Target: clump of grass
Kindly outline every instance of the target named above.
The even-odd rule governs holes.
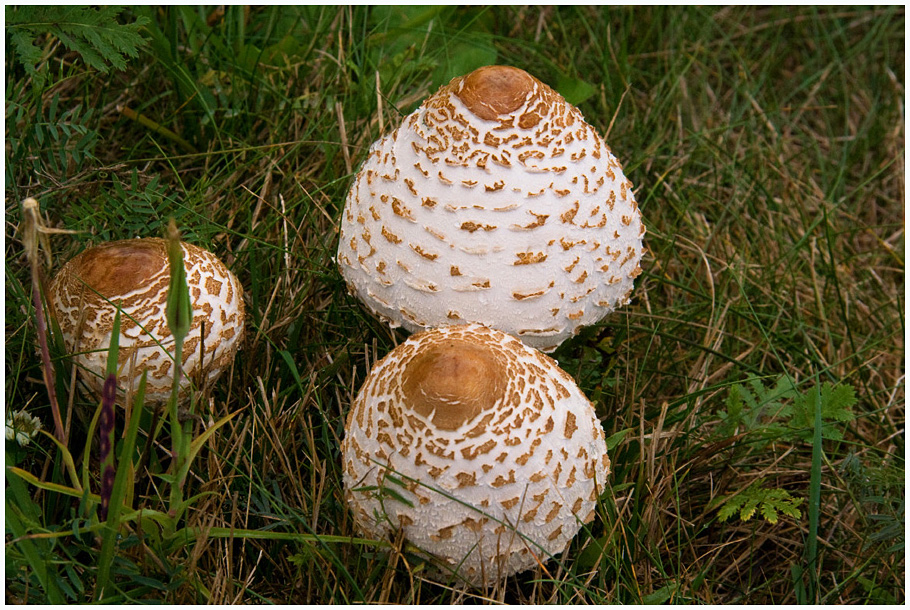
[[[25,447],[7,445],[7,464],[48,484],[40,488],[8,475],[7,591],[14,601],[90,601],[103,548],[113,553],[109,601],[352,603],[454,603],[496,601],[551,603],[900,603],[904,601],[904,514],[904,11],[902,7],[707,7],[226,7],[222,10],[183,6],[138,8],[118,14],[122,24],[143,23],[139,58],[104,73],[49,32],[36,35],[35,73],[7,56],[7,227],[26,196],[41,201],[45,226],[77,232],[51,239],[49,273],[91,242],[163,232],[173,216],[186,239],[211,249],[230,265],[246,288],[250,331],[232,371],[198,401],[195,411],[207,428],[240,410],[209,438],[186,473],[184,498],[191,498],[178,539],[153,510],[168,505],[169,437],[156,435],[151,413],[136,422],[134,507],[150,511],[127,522],[116,547],[96,541],[100,527],[81,512],[86,501],[59,491],[74,484],[54,442],[42,433]],[[344,504],[338,449],[347,410],[370,365],[403,338],[370,317],[347,293],[332,260],[346,188],[371,143],[450,77],[494,61],[521,66],[568,95],[607,139],[631,179],[648,228],[645,267],[630,305],[561,348],[555,356],[594,402],[611,443],[612,483],[593,522],[546,571],[520,574],[487,593],[449,588],[428,581],[400,541],[361,541]],[[6,266],[6,405],[54,425],[32,318],[30,273],[20,237],[8,228]],[[98,408],[80,393],[65,355],[52,340],[49,346],[63,421],[74,411]],[[99,489],[95,457],[72,455],[82,489]],[[68,447],[88,446],[89,426],[73,418]]]

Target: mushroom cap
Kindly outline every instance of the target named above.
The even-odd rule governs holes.
[[[73,357],[90,389],[100,395],[103,385],[114,318],[120,302],[122,309],[118,361],[118,386],[137,388],[143,371],[148,371],[145,402],[152,405],[164,404],[170,396],[175,370],[173,337],[167,325],[166,306],[170,275],[166,241],[157,237],[108,242],[85,250],[65,264],[50,283],[48,303],[60,327],[66,349]],[[179,399],[187,398],[190,384],[212,383],[232,361],[242,337],[244,326],[244,308],[241,285],[232,272],[212,253],[187,243],[181,243],[193,312],[192,325],[183,342],[183,374],[181,378]]]
[[[508,332],[533,347],[550,352],[582,326],[593,324],[629,299],[634,279],[640,272],[644,228],[632,188],[615,156],[580,112],[555,91],[519,68],[489,65],[450,82],[429,98],[393,132],[374,143],[348,194],[342,219],[337,260],[350,291],[394,327],[403,326],[409,331],[473,321]]]
[[[591,521],[610,468],[603,431],[592,406],[568,374],[550,358],[502,332],[474,324],[448,326],[415,334],[373,366],[348,415],[342,449],[344,490],[359,530],[376,539],[393,538],[399,529],[410,543],[438,561],[434,571],[444,574],[456,571],[469,583],[480,587],[534,566],[563,551],[583,524]]]

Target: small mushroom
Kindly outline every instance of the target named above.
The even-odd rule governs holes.
[[[490,65],[454,80],[431,96],[392,133],[374,143],[349,192],[343,213],[337,260],[350,291],[393,326],[414,330],[473,321],[510,333],[535,348],[550,352],[582,326],[593,324],[630,299],[634,278],[639,275],[644,229],[631,184],[611,150],[579,111],[552,89],[519,68]]]
[[[84,380],[91,390],[100,395],[103,384],[114,318],[119,304],[122,310],[119,343],[118,386],[137,388],[142,372],[148,370],[146,404],[161,405],[169,399],[175,370],[173,357],[174,340],[167,325],[166,306],[170,274],[166,241],[157,237],[109,242],[87,249],[65,264],[53,279],[48,292],[48,303],[60,327],[66,349],[72,354]],[[244,327],[244,309],[241,284],[230,270],[210,252],[186,243],[181,243],[193,312],[191,328],[184,340],[180,399],[187,397],[191,383],[212,383],[232,361],[241,339]]]
[[[412,545],[438,560],[435,570],[444,575],[456,571],[465,581],[476,586],[488,586],[509,575],[531,568],[562,552],[583,524],[590,522],[610,469],[603,431],[592,406],[568,374],[550,358],[502,332],[474,324],[450,326],[414,334],[374,366],[354,402],[347,419],[342,449],[344,489],[357,526],[367,535],[378,539],[393,538],[399,530]]]

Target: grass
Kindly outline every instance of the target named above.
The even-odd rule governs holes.
[[[26,410],[53,427],[30,301],[31,279],[23,253],[21,201],[39,199],[46,226],[77,232],[50,236],[49,275],[90,243],[142,235],[163,236],[172,217],[187,240],[217,252],[245,285],[249,331],[235,365],[198,403],[204,422],[215,422],[238,410],[202,447],[187,475],[185,515],[167,522],[167,430],[149,440],[149,427],[140,425],[136,447],[151,446],[148,464],[136,473],[131,508],[125,515],[113,558],[102,559],[102,530],[93,500],[59,493],[70,482],[54,442],[40,435],[25,447],[6,443],[6,589],[8,602],[91,601],[101,572],[109,583],[101,600],[233,603],[452,603],[482,601],[581,603],[903,603],[904,593],[904,8],[315,7],[227,8],[221,13],[195,7],[139,7],[116,15],[121,24],[140,22],[144,42],[119,70],[92,63],[48,28],[35,30],[31,69],[9,48],[16,8],[6,8],[6,410]],[[516,64],[565,93],[605,137],[632,180],[647,228],[647,253],[631,304],[560,348],[555,355],[594,403],[611,444],[612,480],[595,520],[547,570],[526,572],[485,593],[443,586],[422,578],[419,563],[398,546],[358,539],[343,498],[339,452],[346,413],[371,364],[404,338],[370,317],[347,292],[333,261],[345,192],[369,146],[448,79],[489,63]],[[70,424],[68,448],[93,493],[100,489],[97,452],[83,455],[94,402],[79,391],[59,347],[55,353],[57,394]],[[27,481],[8,470],[14,466],[34,477]]]

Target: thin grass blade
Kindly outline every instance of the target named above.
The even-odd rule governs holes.
[[[189,431],[185,431],[178,415],[178,400],[183,360],[182,353],[184,340],[190,329],[193,316],[179,231],[174,220],[170,219],[168,228],[167,249],[170,268],[170,280],[166,308],[167,324],[174,338],[174,351],[175,371],[171,394],[168,404],[172,440],[173,478],[170,485],[170,513],[175,516],[182,510],[183,502],[182,486],[184,480],[177,474],[182,472],[189,461],[187,456]]]
[[[808,603],[817,603],[819,591],[818,586],[817,558],[818,548],[818,533],[820,514],[822,448],[822,402],[819,382],[816,375],[816,384],[814,412],[814,425],[813,444],[809,492],[809,536],[806,549],[806,557],[808,581]]]
[[[63,494],[81,499],[86,495],[91,500],[95,502],[100,502],[100,495],[90,493],[86,494],[81,490],[56,483],[46,482],[29,472],[17,467],[9,467],[7,472],[14,474],[30,484],[40,489]]]
[[[38,431],[49,438],[57,446],[60,451],[66,468],[74,487],[75,488],[81,491],[82,487],[77,473],[72,455],[63,443],[58,440],[55,436],[50,434],[43,430]]]

